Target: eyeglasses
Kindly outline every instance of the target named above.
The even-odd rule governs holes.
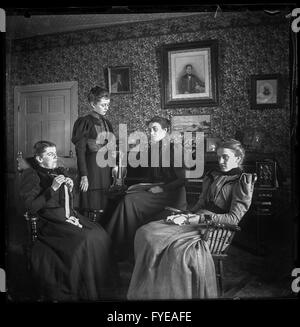
[[[104,108],[108,108],[110,104],[108,103],[106,104],[99,104],[99,107]]]
[[[55,152],[47,152],[49,153],[44,153],[44,157],[45,156],[52,158],[57,158],[57,153]]]

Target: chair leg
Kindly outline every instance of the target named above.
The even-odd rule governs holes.
[[[219,272],[219,282],[220,292],[220,296],[223,296],[224,292],[223,291],[223,262],[222,260],[218,260]]]

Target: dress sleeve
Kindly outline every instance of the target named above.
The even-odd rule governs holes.
[[[87,142],[91,128],[93,127],[92,123],[89,119],[85,117],[82,117],[77,119],[77,120],[74,124],[72,135],[72,142],[75,146],[76,153],[77,159],[77,163],[80,177],[81,176],[88,176],[88,173],[86,161],[86,156]]]
[[[252,179],[252,175],[243,173],[233,187],[232,199],[229,211],[228,213],[220,214],[212,214],[211,217],[212,221],[216,223],[221,223],[232,224],[237,225],[248,210],[251,204],[254,186]]]
[[[50,186],[44,190],[41,189],[40,184],[40,180],[35,170],[30,168],[23,171],[21,177],[20,190],[20,194],[25,206],[26,210],[29,210],[32,214],[37,213],[41,209],[45,207],[48,200],[50,200],[57,191],[54,191]]]
[[[209,189],[209,187],[211,183],[211,178],[207,175],[206,175],[203,180],[202,186],[202,190],[198,200],[197,202],[191,210],[191,212],[197,213],[196,212],[199,210],[204,208],[205,206],[205,200],[207,196],[207,193]]]

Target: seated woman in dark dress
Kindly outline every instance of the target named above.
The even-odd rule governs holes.
[[[34,147],[34,157],[26,160],[20,158],[19,167],[22,171],[20,190],[21,197],[24,201],[26,210],[33,214],[38,214],[38,237],[33,246],[31,256],[31,262],[34,276],[39,283],[40,291],[46,300],[68,301],[95,300],[114,298],[117,275],[116,264],[112,258],[110,238],[104,230],[97,224],[91,222],[86,218],[77,213],[72,207],[72,196],[73,182],[62,167],[57,167],[57,156],[55,144],[47,141],[38,141]]]
[[[198,224],[209,220],[218,223],[238,224],[251,205],[253,189],[252,175],[244,173],[240,167],[244,157],[244,151],[239,141],[229,139],[218,145],[217,152],[220,170],[208,172],[203,181],[202,192],[198,201],[191,211],[191,215],[172,215],[170,219],[152,222],[139,228],[136,233],[135,240],[135,265],[127,296],[130,299],[177,299],[208,298],[217,297],[217,290],[214,263],[206,242],[201,240],[201,233]]]
[[[116,208],[112,216],[107,224],[106,229],[110,235],[117,253],[120,259],[126,259],[131,253],[133,256],[133,245],[135,233],[138,228],[144,224],[156,219],[161,219],[156,215],[163,211],[165,206],[172,206],[181,209],[186,209],[185,176],[185,169],[174,167],[174,144],[170,142],[168,131],[169,123],[167,119],[160,117],[154,117],[148,124],[151,134],[151,141],[159,150],[157,153],[157,167],[150,167],[151,157],[149,154],[148,167],[149,177],[148,182],[157,184],[142,190],[126,194]],[[170,164],[169,167],[164,167],[163,163],[169,159]]]

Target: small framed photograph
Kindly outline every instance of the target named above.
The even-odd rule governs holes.
[[[281,85],[280,80],[281,79],[279,74],[271,74],[267,75],[251,75],[251,109],[259,109],[276,108],[280,107],[281,103],[281,99],[280,95],[281,93],[279,89]]]
[[[208,41],[194,42],[166,45],[161,48],[161,90],[162,108],[165,109],[183,107],[189,107],[210,106],[218,104],[217,74],[218,70],[217,66],[218,48],[218,44],[216,40],[210,40]]]
[[[178,115],[176,116],[172,116],[171,119],[171,126],[172,132],[178,132],[182,133],[187,132],[205,132],[203,133],[208,134],[210,133],[211,125],[211,116],[209,115]]]
[[[214,137],[208,137],[204,140],[206,140],[206,152],[216,152],[218,142],[220,142],[220,138]]]
[[[276,162],[273,160],[263,160],[265,161],[260,161],[256,162],[256,169],[258,180],[257,178],[257,183],[259,187],[266,188],[273,188],[277,187],[276,165]]]
[[[112,94],[118,94],[131,93],[132,91],[132,69],[130,65],[126,66],[124,66],[108,67],[108,82],[109,92]]]

